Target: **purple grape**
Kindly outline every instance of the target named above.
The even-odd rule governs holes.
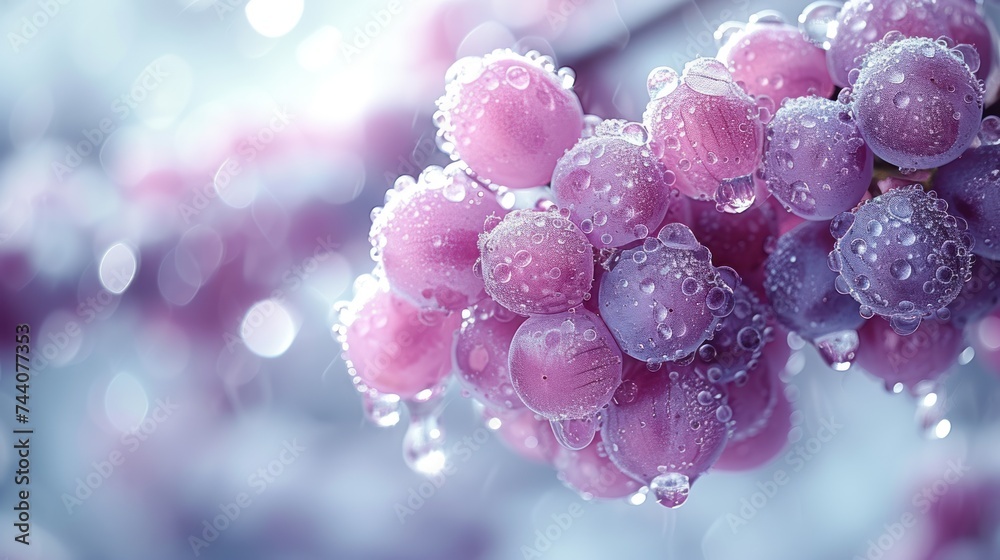
[[[557,424],[564,422],[563,428],[584,428],[577,423],[567,422],[575,420],[587,421],[610,400],[621,380],[622,368],[622,355],[607,328],[599,317],[583,308],[572,312],[532,316],[519,327],[511,343],[509,365],[512,384],[517,394],[528,408]],[[588,438],[584,429],[582,439],[573,440],[581,433],[560,433],[555,425],[557,437],[564,436],[560,443],[582,447],[590,443],[596,426],[591,422]]]
[[[601,314],[624,353],[637,359],[653,363],[680,359],[690,354],[714,334],[719,320],[732,312],[735,302],[732,289],[739,280],[731,269],[722,273],[713,266],[711,252],[699,243],[689,228],[681,224],[666,224],[656,238],[647,238],[640,247],[621,252],[601,280],[599,299]]]
[[[764,345],[771,336],[773,329],[769,327],[770,311],[746,286],[740,285],[734,289],[734,305],[732,313],[721,319],[712,339],[704,343],[698,348],[693,365],[696,371],[701,375],[716,383],[724,383],[745,381],[749,371],[758,364]]]
[[[968,0],[936,0],[936,17],[943,22],[947,29],[945,35],[957,44],[968,44],[975,48],[980,62],[976,75],[981,80],[989,82],[991,76],[994,72],[997,56],[997,45],[994,32],[988,19],[984,16],[981,3]]]
[[[949,322],[936,320],[922,321],[915,332],[906,337],[898,335],[888,322],[879,317],[866,322],[860,330],[860,345],[857,355],[857,364],[870,374],[884,381],[887,390],[892,390],[896,382],[913,389],[918,382],[936,380],[954,366],[959,355],[965,347],[965,343],[962,329]]]
[[[930,192],[924,192],[918,184],[892,190],[861,205],[851,213],[841,214],[831,222],[831,232],[836,239],[829,263],[832,270],[839,273],[835,284],[838,291],[849,294],[861,304],[860,312],[866,319],[878,314],[889,319],[895,331],[904,336],[915,331],[923,318],[948,313],[944,308],[957,297],[971,273],[971,238],[964,232],[965,224],[947,212],[948,204]]]
[[[834,248],[834,239],[831,235],[829,224],[825,222],[805,222],[780,237],[774,250],[765,263],[766,273],[764,286],[767,297],[779,322],[805,339],[812,341],[836,332],[856,329],[865,321],[859,314],[859,304],[849,296],[837,292],[833,284],[837,274],[829,270],[827,265],[829,252]]]
[[[453,359],[458,379],[463,388],[482,403],[497,409],[523,408],[523,404],[515,393],[511,383],[508,362],[510,345],[514,334],[525,319],[495,304],[488,306],[477,307],[470,318],[463,322],[460,332],[456,336],[453,351]]]
[[[669,204],[675,175],[656,158],[661,147],[648,143],[648,134],[641,124],[617,120],[603,121],[597,128],[595,136],[581,140],[559,160],[552,178],[552,187],[557,205],[570,210],[570,216],[595,247],[619,247],[645,237],[662,222]]]
[[[769,189],[786,209],[805,219],[814,220],[828,220],[840,213],[851,209],[863,198],[872,179],[874,156],[865,143],[846,106],[831,100],[810,97],[788,100],[776,113],[767,128],[763,172]]]
[[[958,327],[963,328],[978,321],[1000,306],[1000,262],[979,257],[973,260],[970,279],[963,285],[962,290],[956,299],[949,304],[950,321]]]
[[[758,268],[767,256],[766,247],[776,239],[778,235],[776,214],[771,205],[766,203],[749,209],[739,214],[718,213],[712,203],[687,200],[688,214],[681,222],[689,226],[697,239],[711,251],[713,262],[734,268],[742,277],[748,276]]]
[[[498,204],[495,194],[469,178],[457,165],[453,164],[443,170],[437,166],[427,167],[416,182],[408,175],[398,178],[395,188],[386,192],[385,207],[373,211],[373,223],[370,236],[376,258],[380,260],[392,288],[421,307],[459,311],[485,298],[482,279],[476,276],[472,268],[479,255],[478,240],[488,216],[504,216],[506,211]]]
[[[926,38],[903,38],[898,34],[890,33],[868,53],[854,83],[850,96],[858,129],[874,154],[889,163],[906,169],[927,169],[940,166],[955,159],[970,146],[979,130],[984,101],[983,88],[973,72],[978,68],[978,60],[974,50],[967,45],[949,49],[945,43]]]
[[[641,485],[618,468],[608,456],[605,445],[598,436],[584,449],[575,451],[564,448],[560,448],[554,462],[560,480],[577,492],[585,499],[611,499],[625,497],[638,491]]]
[[[557,212],[554,208],[547,211],[517,210],[510,213],[498,224],[479,238],[480,257],[479,264],[487,293],[502,306],[521,315],[559,313],[580,305],[588,295],[593,281],[593,248],[581,230],[567,218],[569,213],[566,209]]]
[[[804,37],[797,27],[787,24],[775,12],[766,12],[752,16],[749,24],[730,33],[715,58],[726,64],[735,81],[742,82],[747,93],[756,97],[767,96],[778,106],[785,99],[813,95],[828,97],[834,92],[834,85],[826,68],[826,53]]]
[[[441,147],[455,159],[461,158],[481,180],[514,188],[525,188],[546,184],[550,179],[557,159],[576,142],[584,128],[583,112],[579,101],[572,91],[573,75],[569,69],[561,69],[557,74],[552,60],[533,51],[524,57],[509,50],[498,50],[484,57],[466,57],[456,62],[448,72],[446,92],[437,102],[439,109],[434,118]]]
[[[946,24],[934,14],[934,0],[849,0],[841,9],[836,19],[835,34],[831,37],[827,57],[830,74],[836,84],[843,87],[849,85],[849,75],[852,70],[861,67],[862,59],[872,44],[877,43],[890,31],[895,31],[909,37],[925,37],[936,38],[947,34]]]
[[[950,210],[955,216],[963,218],[968,224],[970,234],[975,241],[972,251],[976,254],[994,260],[1000,259],[1000,175],[1000,144],[985,144],[966,151],[961,157],[937,170],[934,176],[934,188],[942,199],[948,202]]]
[[[664,147],[661,159],[667,167],[676,173],[676,187],[685,195],[695,199],[715,201],[719,210],[737,213],[749,208],[754,203],[755,195],[752,175],[758,167],[763,141],[763,126],[755,99],[742,90],[735,82],[723,63],[713,59],[699,58],[687,64],[680,79],[674,70],[664,67],[654,69],[647,80],[651,99],[642,118],[652,137]]]
[[[777,401],[778,393],[784,388],[776,373],[771,372],[766,361],[760,361],[742,380],[727,385],[728,403],[733,413],[733,432],[731,436],[731,441],[740,441],[754,436],[766,425]]]
[[[653,373],[641,362],[629,360],[622,383],[602,416],[601,435],[612,461],[624,472],[649,485],[653,494],[662,505],[673,508],[681,505],[686,501],[691,484],[712,466],[724,449],[729,436],[732,411],[726,404],[726,390],[702,378],[689,367],[668,363]]]

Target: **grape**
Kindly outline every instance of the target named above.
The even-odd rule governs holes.
[[[595,247],[619,247],[646,236],[663,221],[670,201],[674,174],[660,163],[656,156],[659,146],[648,143],[648,134],[641,124],[617,120],[602,122],[597,128],[595,136],[581,140],[559,160],[552,178],[552,187],[557,205],[570,210],[570,216]]]
[[[1000,213],[1000,144],[985,144],[965,152],[961,157],[937,170],[934,176],[934,188],[942,199],[948,202],[953,214],[966,220],[975,243],[972,249],[973,253],[995,260],[1000,259],[1000,222],[997,218]]]
[[[851,209],[863,198],[872,179],[874,156],[865,143],[846,106],[835,101],[810,97],[789,100],[776,113],[767,127],[763,173],[769,189],[785,208],[799,216],[811,220],[828,220],[840,213]]]
[[[783,390],[783,386],[776,373],[771,371],[770,365],[766,360],[762,360],[746,375],[734,382],[726,385],[728,396],[727,403],[733,414],[733,431],[730,440],[736,442],[755,436],[767,423],[778,400],[778,393]]]
[[[409,176],[399,177],[395,189],[387,191],[384,208],[374,210],[370,239],[392,288],[420,306],[456,311],[466,308],[485,297],[482,279],[474,275],[473,266],[479,255],[478,238],[483,231],[485,219],[491,215],[502,216],[506,213],[491,192],[463,173],[456,165],[452,164],[443,170],[435,166],[427,167],[416,182]]]
[[[454,342],[454,364],[459,382],[465,390],[484,404],[499,409],[523,408],[523,404],[516,395],[511,384],[508,363],[508,356],[512,338],[524,319],[494,304],[492,312],[489,308],[476,308],[469,319],[464,322]]]
[[[975,48],[979,61],[979,70],[974,72],[980,80],[988,81],[995,68],[997,46],[991,26],[983,15],[981,4],[964,0],[938,0],[936,4],[936,12],[937,16],[947,28],[945,35],[958,44],[968,44]]]
[[[668,363],[653,373],[641,362],[629,360],[623,380],[612,401],[602,413],[603,421],[601,435],[612,461],[624,472],[649,485],[653,494],[662,505],[673,508],[684,504],[692,483],[710,468],[722,452],[728,438],[732,411],[726,404],[726,390],[698,376],[691,367]]]
[[[966,62],[975,57],[975,51],[966,45],[950,50],[944,43],[925,38],[903,38],[891,33],[866,56],[850,95],[858,128],[874,154],[889,163],[906,169],[928,169],[951,162],[969,147],[978,132],[983,110],[983,89],[973,72],[978,66],[978,60],[972,69]]]
[[[710,251],[698,243],[691,230],[681,224],[666,224],[655,238],[647,238],[640,247],[623,251],[602,278],[599,295],[601,314],[624,353],[641,360],[653,363],[680,359],[690,354],[713,335],[720,319],[732,313],[735,301],[732,290],[738,280],[731,270],[722,274],[712,264]],[[727,284],[724,275],[731,277]]]
[[[500,425],[496,430],[502,442],[510,449],[519,455],[529,460],[541,463],[550,463],[554,461],[561,447],[556,440],[548,421],[541,418],[529,409],[521,407],[513,410],[485,411],[487,422],[499,421]]]
[[[879,41],[890,31],[897,31],[908,37],[927,37],[936,38],[947,34],[946,24],[934,15],[934,0],[850,0],[841,8],[836,20],[836,34],[831,38],[827,56],[830,75],[838,86],[849,86],[849,71],[860,67],[862,59],[871,45]]]
[[[774,250],[765,263],[766,273],[764,285],[767,297],[779,322],[803,338],[812,341],[839,331],[854,330],[862,324],[863,319],[859,314],[859,304],[850,297],[835,291],[834,280],[838,276],[827,267],[828,255],[835,245],[827,222],[805,222],[780,237]]]
[[[745,471],[760,467],[777,456],[788,444],[789,434],[792,428],[791,419],[793,406],[781,390],[775,390],[775,402],[765,422],[754,434],[738,440],[734,438],[729,441],[713,468],[724,471]],[[738,430],[740,423],[737,418],[736,425]],[[734,419],[736,414],[734,404]]]
[[[341,316],[343,323],[339,329],[342,334],[343,355],[356,384],[366,385],[382,393],[396,394],[403,398],[411,398],[420,392],[435,386],[451,372],[450,349],[454,332],[460,327],[460,315],[420,310],[387,289],[384,285],[369,277],[364,277],[358,281],[359,288],[355,298]]]
[[[684,194],[692,198],[715,201],[720,210],[737,213],[751,207],[755,194],[752,175],[758,167],[763,141],[763,127],[755,99],[742,90],[722,63],[714,59],[700,58],[687,64],[681,77],[672,69],[663,67],[653,70],[648,79],[648,87],[651,99],[643,116],[643,121],[654,139],[664,147],[661,159],[677,175],[676,187]]]
[[[525,188],[546,184],[550,179],[557,160],[580,136],[584,128],[583,112],[579,101],[572,91],[573,73],[563,68],[556,74],[552,60],[533,51],[524,57],[509,50],[498,50],[484,57],[466,57],[456,62],[448,72],[446,92],[437,102],[439,109],[435,116],[440,146],[455,159],[461,158],[476,176],[485,182],[494,183],[513,188]]]
[[[924,192],[918,184],[892,190],[861,205],[851,213],[841,214],[831,222],[831,233],[837,238],[830,256],[830,268],[839,274],[836,281],[837,291],[850,294],[860,305],[861,315],[868,318],[877,313],[889,319],[896,332],[904,336],[915,331],[922,318],[932,316],[956,298],[971,273],[970,237],[964,231],[966,224],[947,213],[947,203],[930,192]]]
[[[795,26],[785,23],[777,14],[765,12],[751,17],[749,24],[731,33],[720,49],[716,58],[725,64],[735,80],[742,82],[747,93],[754,96],[768,96],[777,105],[787,98],[793,98],[811,95],[828,97],[834,92],[834,85],[826,68],[826,52],[809,42]]]
[[[870,374],[884,381],[887,389],[891,390],[897,382],[912,389],[919,381],[932,381],[937,379],[954,365],[965,346],[962,330],[949,322],[934,320],[923,321],[914,333],[908,336],[901,336],[895,333],[889,322],[878,317],[866,322],[859,332],[860,346],[857,355],[857,364]]]
[[[951,322],[960,328],[964,327],[981,319],[1000,305],[1000,262],[982,258],[977,258],[973,260],[970,280],[963,285],[962,290],[956,299],[949,304],[948,308]]]
[[[593,248],[581,230],[567,218],[568,211],[539,211],[526,209],[511,212],[497,225],[479,238],[480,267],[487,293],[502,306],[521,315],[558,313],[580,305],[589,292],[593,279]]]
[[[712,339],[707,341],[698,348],[694,364],[695,371],[716,383],[724,383],[745,381],[749,371],[757,365],[766,341],[771,337],[773,329],[768,327],[770,311],[746,286],[739,285],[734,290],[734,305],[732,313],[722,319]]]
[[[744,278],[760,267],[767,255],[765,248],[778,237],[776,213],[770,205],[765,203],[738,214],[721,214],[715,210],[712,203],[693,201],[688,202],[689,217],[682,222],[688,225],[700,243],[711,250],[713,261],[733,268]]]
[[[603,443],[598,436],[591,444],[581,450],[575,451],[564,448],[560,448],[554,462],[560,480],[589,500],[594,498],[609,499],[625,497],[639,490],[640,484],[620,470],[610,459]]]
[[[575,420],[589,421],[595,413],[609,401],[621,380],[622,368],[622,355],[607,328],[598,316],[582,308],[573,312],[532,316],[519,327],[511,343],[509,359],[510,376],[515,391],[528,408],[556,423]],[[555,433],[564,444],[585,446],[591,441],[596,425],[583,426],[578,422],[567,422],[554,428],[568,431]],[[580,436],[587,441],[573,440]]]

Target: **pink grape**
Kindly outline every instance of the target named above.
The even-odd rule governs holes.
[[[979,131],[984,101],[983,89],[973,72],[978,68],[978,58],[973,49],[965,44],[953,49],[929,38],[904,38],[890,32],[883,41],[875,45],[865,58],[850,95],[857,126],[873,154],[891,164],[910,169],[927,169],[943,165],[955,159],[970,146]]]
[[[894,189],[863,204],[850,213],[843,213],[833,220],[830,227],[836,241],[829,259],[830,269],[839,273],[834,285],[840,293],[849,294],[861,305],[860,312],[866,319],[878,314],[888,318],[896,332],[902,335],[912,333],[924,318],[947,313],[943,309],[957,297],[971,273],[971,239],[965,231],[965,224],[947,212],[948,204],[931,192],[924,192],[919,185]]]
[[[516,331],[525,319],[499,306],[495,305],[476,308],[469,319],[464,321],[454,343],[454,363],[458,380],[463,388],[478,400],[487,405],[499,409],[523,408],[523,404],[515,393],[511,383],[508,362],[510,345]]]
[[[621,380],[622,368],[622,355],[607,328],[598,316],[584,309],[579,309],[572,312],[529,317],[518,329],[511,343],[509,359],[510,375],[514,390],[528,408],[548,419],[557,421],[589,418],[608,402]]]
[[[872,178],[874,158],[850,114],[848,107],[835,101],[813,97],[792,99],[779,108],[767,127],[763,173],[769,189],[785,208],[799,216],[811,220],[827,220],[854,207],[866,193]]]
[[[788,443],[789,435],[792,428],[791,417],[794,407],[781,390],[776,392],[774,405],[765,423],[754,434],[739,440],[731,439],[713,468],[724,471],[744,471],[756,469],[778,456]],[[735,422],[739,430],[739,420]]]
[[[492,411],[488,409],[486,413],[487,421],[494,418],[501,422],[497,432],[505,446],[522,457],[532,461],[547,464],[552,463],[562,448],[556,440],[548,421],[543,419],[527,408],[520,407],[512,410]]]
[[[654,69],[647,80],[651,99],[643,116],[643,121],[654,139],[664,147],[660,158],[677,176],[676,186],[684,195],[701,200],[714,200],[719,210],[736,213],[750,208],[756,197],[752,175],[759,165],[763,141],[763,127],[756,101],[737,85],[723,63],[713,59],[699,58],[687,64],[681,77],[672,69],[664,67]]]
[[[657,153],[663,148],[648,142],[648,134],[641,124],[617,120],[603,121],[597,128],[595,136],[581,140],[559,160],[552,178],[552,187],[557,205],[569,209],[571,218],[582,230],[595,247],[619,247],[645,237],[662,221],[667,211],[675,175],[657,159]]]
[[[692,368],[672,363],[665,364],[656,371],[649,371],[645,363],[629,359],[623,381],[606,410],[602,412],[603,422],[601,435],[612,461],[624,472],[649,485],[653,494],[662,505],[673,508],[681,505],[686,501],[691,485],[715,463],[728,441],[732,411],[726,404],[726,390],[697,375]]]
[[[719,214],[709,202],[688,201],[689,217],[684,223],[689,226],[698,241],[711,251],[713,262],[725,265],[735,269],[742,278],[751,275],[767,257],[766,249],[778,236],[776,212],[767,202],[738,214]]]
[[[635,480],[620,470],[609,458],[605,446],[598,435],[592,443],[583,449],[575,451],[564,448],[559,449],[554,462],[560,480],[587,499],[611,499],[625,497],[638,491],[641,485]]]
[[[352,374],[357,376],[357,381],[380,392],[394,394],[407,399],[426,389],[433,388],[451,372],[450,350],[454,333],[462,321],[458,314],[445,315],[439,312],[422,311],[374,281],[360,291],[345,313],[347,317],[342,330],[343,355]]]
[[[624,353],[637,359],[653,363],[680,359],[692,353],[706,340],[713,336],[720,320],[732,312],[735,302],[733,288],[739,281],[732,269],[718,269],[713,266],[711,252],[698,242],[691,230],[682,224],[666,224],[655,238],[647,238],[640,247],[621,252],[601,280],[599,298],[601,314]]]
[[[568,217],[568,210],[516,210],[507,215],[500,223],[480,237],[479,244],[481,258],[479,264],[487,293],[502,306],[521,315],[559,313],[580,305],[588,295],[593,281],[593,248],[585,235]]]
[[[826,52],[806,39],[796,26],[785,23],[777,14],[764,12],[751,17],[749,24],[731,33],[721,47],[716,58],[725,64],[735,80],[743,83],[747,93],[756,97],[767,96],[778,106],[786,99],[814,95],[827,98],[834,92],[834,85],[826,68]]]
[[[437,102],[439,109],[435,116],[440,146],[454,158],[463,160],[475,175],[485,182],[516,188],[534,187],[548,183],[558,158],[575,143],[582,133],[584,125],[583,112],[579,101],[572,91],[573,73],[566,68],[556,72],[552,59],[534,52],[523,56],[508,50],[498,50],[484,57],[466,57],[456,62],[448,72],[446,92]]]
[[[884,381],[887,389],[891,390],[897,382],[912,389],[919,381],[934,381],[952,368],[965,346],[963,331],[949,322],[934,320],[923,321],[914,333],[908,336],[901,336],[895,333],[889,323],[881,318],[874,318],[866,322],[859,332],[860,346],[857,355],[857,364],[870,374]]]
[[[462,172],[456,165],[452,164],[445,169],[433,166],[426,169],[416,181],[407,176],[400,177],[394,188],[386,193],[385,206],[374,211],[370,237],[377,258],[381,263],[392,288],[421,307],[435,308],[456,311],[463,309],[486,297],[482,279],[474,275],[473,266],[479,255],[478,240],[488,216],[503,216],[506,212],[497,201],[495,195]]]

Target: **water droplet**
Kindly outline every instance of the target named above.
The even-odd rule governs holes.
[[[890,267],[890,274],[896,279],[901,281],[909,278],[912,273],[912,266],[905,259],[899,259],[892,263]]]
[[[893,98],[893,103],[896,107],[900,109],[904,109],[908,106],[910,102],[910,98],[908,94],[903,91],[899,91]]]
[[[507,83],[516,89],[523,90],[527,88],[530,82],[530,76],[528,72],[524,67],[517,65],[513,65],[508,67],[505,74]]]
[[[670,508],[676,508],[682,505],[687,499],[690,489],[689,477],[683,474],[677,473],[666,473],[658,476],[653,479],[650,484],[650,489],[654,496],[661,505]]]
[[[512,276],[512,271],[510,266],[505,263],[499,263],[493,267],[493,276],[496,281],[503,284],[509,282]]]
[[[651,71],[647,80],[647,89],[651,99],[659,99],[668,95],[675,90],[679,82],[679,77],[676,71],[668,67],[658,67]]]
[[[588,446],[593,440],[595,436],[597,427],[596,418],[590,417],[583,419],[550,420],[550,424],[554,434],[558,442],[565,447],[572,450],[581,450]]]

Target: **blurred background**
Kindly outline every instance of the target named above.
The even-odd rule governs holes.
[[[458,0],[326,2],[295,0],[161,0],[157,2],[27,0],[3,2],[0,22],[7,44],[0,48],[0,284],[0,471],[0,556],[17,560],[232,558],[288,560],[325,559],[703,558],[707,560],[872,558],[1000,559],[1000,318],[990,317],[972,335],[962,364],[933,399],[891,393],[861,371],[829,371],[810,347],[794,353],[786,369],[798,410],[788,454],[749,474],[713,473],[700,480],[684,508],[670,512],[654,503],[586,502],[558,481],[550,467],[527,462],[504,448],[457,389],[450,391],[443,424],[452,442],[475,441],[433,485],[407,468],[400,453],[403,425],[384,430],[367,423],[332,334],[335,301],[349,298],[354,277],[370,271],[369,216],[395,178],[447,160],[435,147],[431,116],[448,67],[456,58],[514,45],[550,53],[577,72],[577,91],[587,113],[638,120],[646,102],[645,79],[651,67],[674,66],[717,50],[712,34],[719,24],[773,8],[793,21],[805,5],[801,0]],[[30,547],[15,542],[15,438],[14,326],[32,326]],[[944,519],[952,522],[944,545],[929,541]],[[919,523],[897,535],[895,527],[907,512]],[[552,524],[577,510],[568,528]]]

